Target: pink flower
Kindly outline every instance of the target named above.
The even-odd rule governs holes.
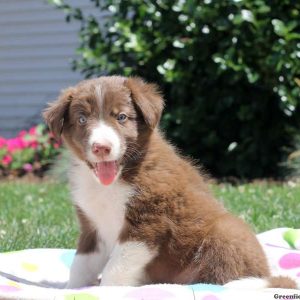
[[[60,147],[59,143],[54,143],[54,145],[53,145],[55,149],[58,149]]]
[[[7,148],[9,152],[15,152],[13,151],[18,150],[26,148],[26,144],[24,140],[20,137],[15,137],[17,138],[8,139],[7,142]]]
[[[7,165],[6,166],[12,162],[12,157],[9,155],[5,155],[2,160],[3,165]]]
[[[27,139],[22,138],[22,143],[21,143],[23,148],[21,149],[28,148],[30,145],[30,141],[26,140]]]
[[[31,141],[30,143],[30,147],[33,149],[37,149],[38,147],[38,142],[36,141]]]
[[[36,127],[33,127],[29,129],[29,134],[32,135],[36,135],[37,131],[36,133]]]
[[[25,163],[23,166],[23,169],[27,172],[29,172],[33,170],[33,166],[29,163]]]
[[[19,132],[18,136],[20,137],[24,137],[27,133],[27,131],[25,130],[23,130]]]
[[[4,147],[5,145],[6,147],[6,139],[2,138],[1,136],[0,138],[0,148]]]
[[[13,152],[18,149],[18,143],[15,138],[11,138],[13,139],[8,139],[7,142],[7,148],[9,152]]]

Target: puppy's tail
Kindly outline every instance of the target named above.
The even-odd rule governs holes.
[[[258,290],[266,288],[273,288],[294,289],[300,289],[300,284],[299,284],[293,279],[289,277],[285,276],[271,276],[273,277],[263,278],[246,278],[238,280],[232,281],[224,285],[226,287],[235,289],[239,289]]]

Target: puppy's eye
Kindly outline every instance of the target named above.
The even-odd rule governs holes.
[[[123,123],[127,120],[128,116],[124,113],[120,113],[117,117],[118,118],[116,118],[119,123]]]
[[[86,124],[87,120],[86,116],[82,115],[80,115],[78,121],[80,125],[82,125]]]

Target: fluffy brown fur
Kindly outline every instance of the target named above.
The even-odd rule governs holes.
[[[118,133],[122,140],[123,157],[118,163],[124,167],[120,179],[132,185],[136,191],[127,206],[125,214],[125,223],[119,238],[120,243],[128,241],[140,241],[146,243],[149,248],[157,250],[157,255],[145,268],[147,283],[178,283],[183,284],[201,282],[219,284],[223,284],[236,279],[247,277],[270,277],[265,255],[252,230],[240,219],[232,215],[213,197],[201,172],[187,159],[178,154],[174,148],[166,141],[157,126],[163,109],[163,100],[156,87],[136,78],[110,77],[85,81],[63,92],[58,101],[50,105],[44,113],[45,119],[57,137],[62,131],[62,136],[68,147],[92,169],[92,163],[86,158],[87,139],[100,114]],[[78,246],[78,253],[88,253],[95,250],[97,243],[96,231],[82,211],[77,209],[79,220],[81,224],[81,234]],[[273,278],[269,286],[286,287],[293,287],[292,283],[283,278]],[[104,96],[104,104],[99,104],[95,91],[96,87],[99,82],[105,87]],[[127,123],[120,126],[113,117],[121,111],[125,111],[129,117]],[[77,124],[78,114],[83,111],[89,118],[85,128]]]

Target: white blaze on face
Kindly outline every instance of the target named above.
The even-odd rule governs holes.
[[[95,89],[95,94],[98,100],[100,109],[100,116],[103,117],[103,104],[104,102],[103,89],[99,84]]]
[[[92,146],[95,142],[103,146],[107,146],[111,148],[111,152],[110,153],[105,160],[108,161],[112,161],[117,160],[120,158],[121,150],[121,142],[120,138],[118,134],[113,127],[110,126],[106,124],[102,121],[100,121],[97,127],[95,127],[92,131],[89,139],[89,143],[90,149],[88,155],[91,161],[96,161],[98,160],[96,156],[92,153]]]
[[[97,99],[99,103],[100,112],[99,121],[97,125],[92,130],[88,141],[89,145],[87,156],[88,160],[92,163],[94,173],[96,177],[103,185],[108,186],[115,182],[118,177],[120,173],[120,170],[118,162],[121,156],[121,139],[117,132],[110,124],[103,121],[104,101],[104,92],[101,85],[95,86],[95,94]]]

